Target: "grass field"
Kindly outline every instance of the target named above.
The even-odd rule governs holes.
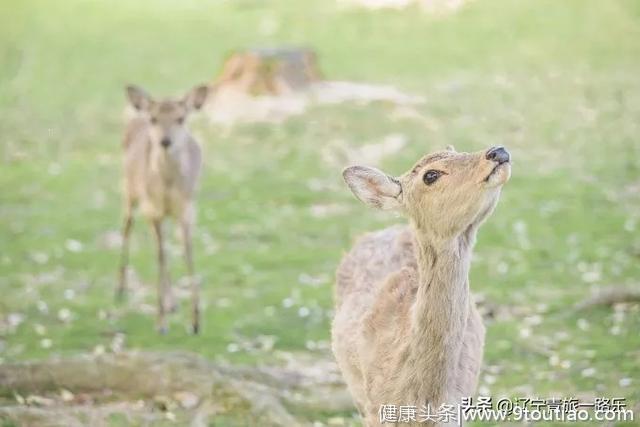
[[[342,164],[326,160],[333,149],[379,143],[390,135],[403,135],[408,145],[378,165],[391,173],[403,173],[421,155],[453,143],[460,152],[505,144],[514,156],[513,176],[492,219],[481,229],[470,279],[473,290],[498,307],[496,320],[489,322],[481,391],[492,395],[593,396],[626,397],[632,405],[640,400],[640,312],[638,304],[576,312],[567,309],[599,287],[613,285],[640,287],[640,1],[476,0],[452,16],[434,17],[409,10],[380,12],[339,8],[331,1],[98,2],[76,0],[61,2],[0,2],[0,360],[11,361],[96,351],[122,345],[128,349],[185,350],[236,363],[270,362],[274,351],[327,353],[334,270],[356,235],[401,221],[392,215],[370,212],[353,198],[340,178]],[[147,224],[138,220],[133,238],[132,263],[138,281],[129,302],[118,306],[113,300],[119,249],[112,241],[120,226],[120,142],[125,83],[136,82],[159,94],[177,94],[197,83],[213,80],[228,52],[249,45],[307,44],[318,50],[322,70],[330,78],[390,84],[427,100],[408,115],[389,102],[316,107],[281,124],[246,124],[228,128],[211,126],[203,116],[192,123],[205,148],[205,165],[200,194],[195,263],[203,284],[204,329],[201,337],[187,335],[187,303],[172,317],[170,334],[160,338],[154,331],[155,269],[153,241]],[[178,289],[184,272],[178,244],[171,245],[172,275]]]

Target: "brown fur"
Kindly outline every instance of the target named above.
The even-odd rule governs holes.
[[[462,397],[471,396],[475,389],[483,352],[484,328],[469,291],[468,273],[472,249],[478,227],[496,206],[502,185],[510,178],[510,166],[508,162],[499,166],[484,151],[476,153],[459,153],[449,150],[425,156],[404,175],[393,178],[376,169],[358,166],[345,169],[345,180],[358,198],[370,206],[403,212],[410,219],[410,226],[397,226],[365,235],[344,258],[337,272],[336,295],[336,314],[332,329],[332,343],[335,356],[366,426],[378,426],[380,405],[430,405],[435,411],[442,403],[459,403]],[[429,186],[422,180],[428,170],[442,171],[441,176]]]
[[[130,85],[127,89],[127,97],[137,113],[128,122],[125,129],[123,142],[124,160],[124,200],[125,216],[123,228],[123,247],[117,296],[121,298],[125,294],[127,274],[129,237],[133,222],[133,211],[137,206],[152,225],[156,239],[159,270],[158,285],[158,330],[164,333],[167,329],[165,314],[168,303],[173,304],[170,289],[170,280],[166,265],[164,246],[163,220],[170,216],[180,224],[188,273],[192,291],[192,327],[195,334],[199,329],[199,288],[194,276],[192,256],[192,231],[195,218],[195,206],[194,197],[201,166],[201,150],[199,144],[189,133],[185,123],[188,115],[202,106],[208,93],[207,86],[196,87],[180,100],[167,99],[156,101],[140,88]]]

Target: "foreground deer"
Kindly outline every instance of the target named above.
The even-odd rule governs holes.
[[[120,275],[117,295],[120,299],[126,291],[129,238],[133,223],[133,210],[138,205],[143,215],[151,222],[156,239],[159,276],[158,281],[158,313],[157,328],[162,334],[167,331],[166,312],[170,298],[170,282],[164,249],[163,218],[173,217],[180,225],[188,274],[192,291],[192,330],[195,335],[199,330],[199,289],[194,274],[192,255],[192,231],[194,219],[194,193],[201,167],[201,150],[197,142],[190,134],[185,124],[188,114],[202,107],[208,92],[207,86],[196,87],[181,99],[153,100],[143,89],[129,85],[126,89],[128,100],[138,113],[127,124],[123,143],[124,155],[124,203],[125,211],[122,235],[123,239]]]
[[[400,211],[409,218],[410,227],[398,226],[365,235],[344,258],[337,272],[336,313],[332,329],[332,347],[340,368],[366,426],[380,425],[380,405],[415,405],[418,409],[428,404],[435,412],[442,403],[454,404],[474,392],[482,358],[484,339],[484,326],[469,291],[468,274],[472,249],[479,226],[492,212],[498,201],[502,186],[510,177],[510,155],[502,146],[475,153],[456,153],[452,149],[425,156],[401,177],[394,178],[376,169],[360,166],[348,167],[342,175],[356,197],[366,204],[379,209],[392,209]]]

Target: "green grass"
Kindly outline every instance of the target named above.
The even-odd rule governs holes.
[[[400,133],[410,142],[404,150],[384,160],[382,167],[392,173],[402,173],[422,154],[452,144],[465,152],[505,144],[515,157],[513,176],[492,219],[481,230],[471,273],[472,288],[512,314],[489,323],[484,366],[495,368],[481,382],[494,395],[522,395],[525,387],[539,395],[627,397],[632,404],[640,399],[640,317],[637,306],[619,316],[615,335],[613,313],[609,308],[573,314],[566,308],[599,286],[640,284],[640,3],[635,1],[478,0],[450,17],[430,17],[413,10],[386,12],[339,9],[330,1],[242,1],[232,2],[3,2],[0,6],[0,284],[0,320],[19,312],[25,319],[14,331],[5,326],[0,339],[0,358],[7,361],[89,352],[101,345],[108,349],[115,333],[125,334],[125,348],[187,350],[238,363],[269,362],[272,353],[259,351],[227,352],[229,344],[254,340],[261,335],[275,336],[275,350],[305,351],[309,341],[326,345],[329,339],[333,272],[356,235],[400,221],[391,215],[375,213],[358,204],[340,180],[341,165],[325,162],[323,154],[339,141],[354,147],[381,141],[387,134]],[[280,125],[240,125],[226,131],[196,119],[194,126],[205,148],[205,167],[199,197],[199,219],[196,237],[196,265],[203,282],[204,329],[201,337],[188,336],[186,303],[171,319],[171,331],[164,338],[154,334],[154,312],[139,311],[140,304],[115,305],[113,299],[119,251],[103,241],[120,227],[120,141],[124,83],[137,82],[160,94],[172,94],[215,77],[226,55],[237,47],[299,43],[317,48],[322,69],[329,78],[389,83],[427,99],[415,109],[423,119],[396,118],[397,107],[384,103],[317,107]],[[133,237],[132,264],[147,291],[144,297],[152,309],[155,299],[153,242],[147,225],[140,218]],[[337,204],[343,209],[324,218],[312,215],[311,206]],[[184,272],[177,245],[171,256],[174,283]],[[64,324],[56,315],[64,307],[73,313],[72,321]],[[69,238],[83,243],[79,253],[66,249]],[[261,32],[265,19],[276,23],[274,33]],[[620,387],[620,378],[633,378],[632,386]],[[310,316],[299,317],[299,308],[309,307]],[[569,363],[550,364],[551,355]],[[588,367],[596,368],[593,376],[582,376]],[[51,339],[51,348],[42,348],[42,339]]]

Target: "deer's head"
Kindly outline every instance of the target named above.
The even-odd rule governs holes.
[[[502,186],[511,176],[510,154],[502,147],[494,147],[488,150],[472,153],[458,153],[451,149],[427,155],[418,161],[409,171],[398,177],[392,177],[377,169],[363,166],[352,166],[345,169],[343,175],[345,180],[357,198],[366,204],[379,209],[394,209],[404,212],[414,224],[418,230],[434,239],[446,239],[454,237],[469,229],[475,229],[493,210],[498,200]]]
[[[169,99],[155,100],[148,93],[138,86],[131,85],[126,87],[126,92],[129,103],[149,121],[150,137],[154,146],[167,150],[173,147],[178,147],[187,140],[188,136],[186,125],[186,119],[190,113],[201,108],[207,97],[209,89],[206,85],[197,86],[191,90],[180,99]]]

